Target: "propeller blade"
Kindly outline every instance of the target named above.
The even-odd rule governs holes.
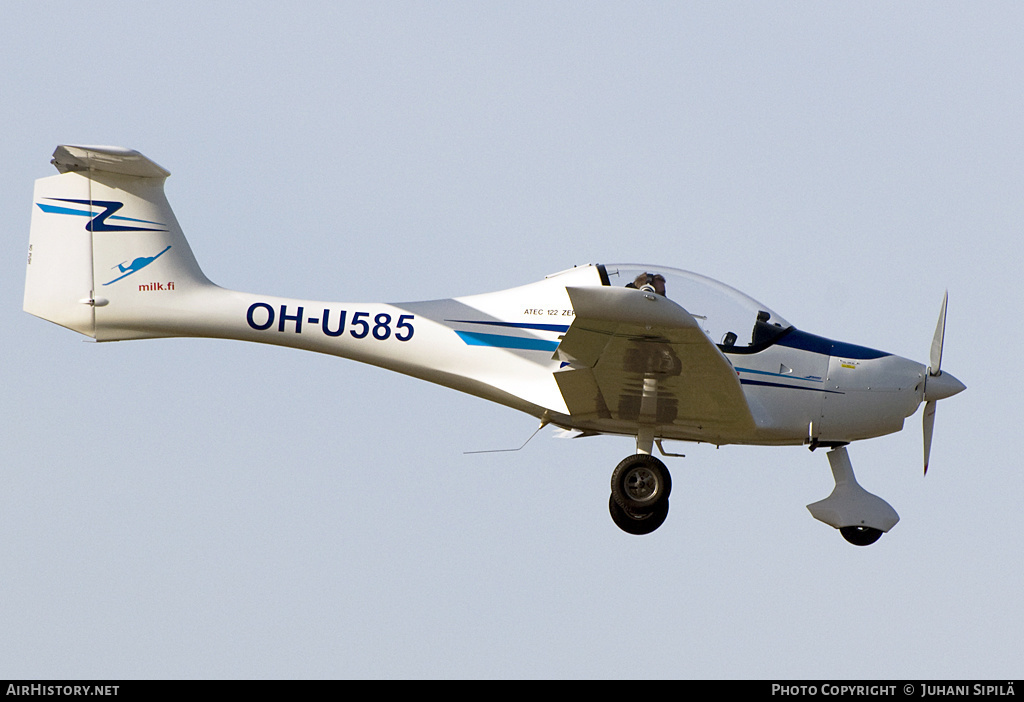
[[[926,475],[928,470],[935,416],[936,405],[936,401],[932,400],[927,402],[924,409],[923,418],[924,464],[924,475]]]
[[[966,386],[950,374],[941,372],[941,365],[948,298],[948,292],[946,290],[930,352],[930,363],[922,397],[925,402],[923,417],[924,474],[927,475],[934,427],[936,404],[938,400],[950,397],[964,390]]]
[[[940,374],[941,361],[944,338],[945,322],[948,297],[948,291],[945,292],[943,301],[934,337],[932,343],[930,353],[930,366],[929,371],[930,375],[936,376]]]

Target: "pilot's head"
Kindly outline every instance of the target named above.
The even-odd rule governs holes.
[[[633,283],[632,287],[639,289],[646,289],[662,296],[666,296],[666,289],[665,278],[660,274],[643,273],[637,276]]]

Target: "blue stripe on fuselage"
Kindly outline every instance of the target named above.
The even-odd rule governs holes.
[[[553,352],[557,349],[559,342],[533,338],[526,338],[455,330],[456,334],[468,345],[481,346],[487,346],[499,348],[527,350],[533,350]]]
[[[826,389],[823,387],[808,387],[779,383],[740,378],[741,385],[749,385],[767,387],[773,387],[792,390],[798,390],[822,392],[833,394],[846,394],[840,391]]]

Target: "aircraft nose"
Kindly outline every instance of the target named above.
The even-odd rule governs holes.
[[[934,401],[947,398],[957,394],[966,389],[965,385],[951,374],[947,372],[941,372],[939,375],[927,377],[925,388],[924,397],[924,401]]]

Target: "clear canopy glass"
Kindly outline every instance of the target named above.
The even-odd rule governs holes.
[[[724,348],[742,348],[765,345],[791,326],[787,321],[768,307],[738,290],[711,278],[688,271],[661,266],[641,264],[603,264],[610,285],[642,288],[668,297],[695,317],[711,340]]]

